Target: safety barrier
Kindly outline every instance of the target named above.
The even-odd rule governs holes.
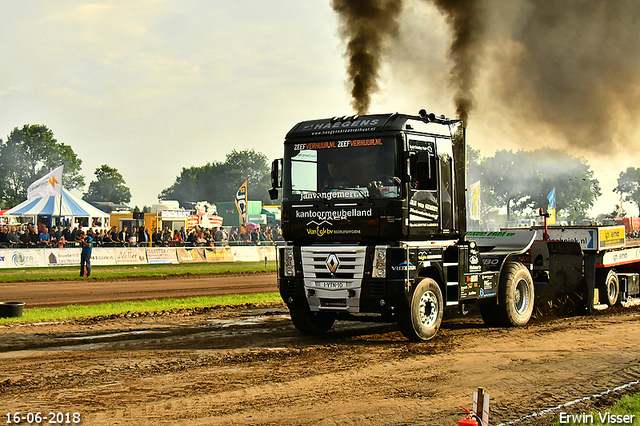
[[[276,246],[236,246],[214,247],[97,247],[92,249],[91,265],[97,265],[165,264],[189,263],[202,262],[233,262],[275,260],[276,252]],[[38,248],[34,249],[0,249],[0,269],[6,268],[65,266],[80,265],[80,249],[76,248]]]

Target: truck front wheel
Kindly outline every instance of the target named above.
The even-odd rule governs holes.
[[[317,335],[326,333],[334,324],[336,317],[336,313],[324,312],[311,312],[307,310],[290,308],[290,315],[293,323],[297,330],[303,333],[311,335]]]
[[[522,264],[518,262],[510,262],[504,265],[500,278],[499,291],[499,306],[500,312],[506,326],[521,326],[526,325],[532,316],[534,304],[534,288],[533,281],[528,269]]]
[[[398,322],[402,333],[407,339],[415,341],[428,340],[434,337],[439,329],[442,319],[444,311],[443,298],[440,288],[435,281],[429,278],[425,278],[419,282],[412,297],[410,306],[401,311],[399,315]]]

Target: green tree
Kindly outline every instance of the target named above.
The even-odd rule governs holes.
[[[633,167],[628,167],[626,171],[620,173],[619,177],[617,180],[617,185],[613,191],[623,196],[625,201],[632,202],[638,207],[640,216],[640,169]]]
[[[62,186],[68,189],[72,189],[84,186],[84,178],[80,173],[82,161],[78,158],[70,146],[58,142],[54,137],[53,132],[44,125],[25,125],[21,128],[14,128],[5,142],[0,138],[0,191],[3,207],[8,208],[16,205],[26,199],[28,186],[33,182],[61,165],[64,165]]]
[[[118,203],[122,203],[126,204],[130,202],[131,198],[130,189],[127,187],[124,179],[117,169],[112,168],[105,164],[95,170],[96,180],[92,181],[89,185],[88,191],[84,194],[83,199],[87,201],[97,201]]]
[[[514,210],[519,212],[523,207],[527,205],[529,194],[531,193],[534,171],[530,163],[525,160],[526,152],[521,150],[516,152],[504,150],[496,151],[495,156],[486,158],[481,162],[481,184],[484,191],[488,191],[492,200],[496,207],[506,206],[507,216],[507,221],[511,220],[511,216]]]
[[[184,168],[172,186],[163,190],[158,196],[158,200],[177,200],[182,204],[191,203],[200,201],[219,202],[233,201],[237,190],[247,179],[248,183],[248,194],[249,200],[269,201],[267,190],[270,186],[269,167],[266,155],[252,150],[239,151],[233,150],[227,155],[225,162],[216,162],[197,167]]]
[[[598,180],[594,178],[594,174],[584,158],[575,158],[563,151],[549,148],[544,148],[529,153],[530,161],[535,169],[536,191],[531,194],[529,206],[534,209],[541,208],[547,211],[548,201],[547,196],[555,187],[556,209],[558,218],[562,216],[571,221],[585,218],[597,199],[602,194]]]
[[[531,152],[522,150],[516,152],[503,150],[496,152],[494,156],[484,159],[480,165],[483,190],[490,193],[496,206],[504,206],[507,210],[507,220],[511,220],[511,213],[523,213],[528,210],[547,209],[548,204],[547,195],[556,187],[556,209],[558,217],[565,217],[569,220],[575,220],[585,217],[601,193],[599,183],[593,176],[593,172],[583,158],[575,158],[562,151],[548,148],[543,148]],[[485,197],[482,203],[486,203]]]

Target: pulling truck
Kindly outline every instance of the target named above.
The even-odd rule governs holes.
[[[397,322],[403,335],[412,340],[428,340],[436,335],[446,310],[462,310],[465,305],[477,304],[483,319],[489,325],[519,326],[527,323],[532,316],[537,291],[551,299],[560,293],[579,294],[588,308],[600,304],[600,294],[608,295],[608,304],[615,304],[630,296],[638,295],[640,248],[628,248],[623,244],[611,245],[597,233],[594,249],[580,246],[585,234],[551,242],[547,233],[536,229],[508,229],[498,232],[466,232],[465,130],[461,122],[421,110],[417,116],[397,113],[339,117],[301,122],[290,130],[284,141],[284,157],[272,163],[270,197],[275,200],[282,188],[281,228],[286,244],[278,249],[278,287],[296,328],[306,334],[326,333],[337,319],[368,321]],[[612,251],[637,250],[634,263],[607,262],[603,255]],[[576,233],[592,231],[576,229]]]

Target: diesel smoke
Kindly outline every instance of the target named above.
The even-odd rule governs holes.
[[[372,94],[376,92],[378,88],[379,69],[384,55],[385,42],[397,35],[399,27],[397,19],[402,9],[402,0],[333,0],[331,5],[341,19],[341,36],[347,41],[346,54],[348,61],[347,72],[350,78],[352,105],[358,114],[364,114],[368,112],[370,106]]]
[[[538,142],[602,152],[604,146],[615,149],[635,125],[637,131],[640,108],[640,24],[640,2],[633,0],[600,1],[579,0],[333,0],[333,8],[340,18],[342,35],[347,45],[349,83],[352,88],[353,105],[359,114],[367,112],[373,95],[378,89],[379,68],[388,57],[385,49],[393,44],[393,49],[405,51],[403,59],[414,60],[412,68],[423,72],[412,76],[407,91],[420,87],[432,87],[437,75],[449,74],[450,88],[436,88],[441,92],[449,90],[458,116],[466,122],[484,99],[503,112],[511,126],[546,129],[560,138]],[[445,68],[420,61],[433,55],[410,54],[411,51],[426,51],[434,46],[429,41],[433,24],[430,20],[416,21],[423,32],[415,36],[409,33],[411,26],[400,26],[403,11],[419,8],[437,8],[447,22],[450,41],[446,55],[451,63]],[[429,99],[423,99],[420,104],[429,107]],[[389,77],[403,79],[406,75]],[[474,92],[485,97],[474,96]]]
[[[455,92],[454,100],[457,115],[466,125],[469,114],[473,106],[473,98],[472,91],[475,79],[476,63],[479,52],[479,40],[482,30],[481,11],[476,0],[432,0],[435,5],[446,17],[452,32],[452,40],[449,55],[453,62],[453,67],[451,71],[451,79]]]

